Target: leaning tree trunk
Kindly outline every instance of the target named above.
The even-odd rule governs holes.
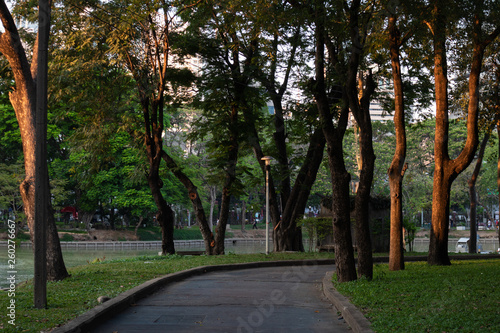
[[[396,16],[392,15],[389,18],[389,38],[392,72],[394,87],[395,110],[394,113],[394,123],[396,135],[396,146],[394,155],[388,171],[390,192],[390,200],[391,204],[390,213],[390,239],[389,262],[389,269],[393,271],[404,269],[403,226],[402,191],[402,185],[403,179],[407,166],[405,163],[406,153],[406,138],[404,116],[404,99],[400,63],[400,48],[401,42],[400,37],[400,32],[396,25],[397,20]]]
[[[0,52],[8,61],[12,71],[16,85],[13,91],[9,93],[10,100],[14,109],[19,126],[21,137],[24,157],[25,177],[20,186],[20,191],[32,243],[34,242],[35,215],[35,198],[34,194],[35,188],[35,127],[36,97],[37,55],[37,45],[35,44],[31,67],[28,61],[15,23],[4,1],[0,3],[0,16],[4,29],[0,34]],[[61,280],[69,276],[64,263],[58,235],[50,200],[48,200],[47,235],[47,279],[51,281]],[[48,173],[45,180],[48,186]]]
[[[281,182],[282,185],[287,184],[284,191],[281,196],[283,206],[283,212],[280,219],[279,209],[277,203],[278,197],[274,188],[273,177],[269,175],[270,216],[273,223],[273,235],[274,251],[278,252],[285,251],[304,251],[302,240],[301,228],[297,226],[297,219],[303,215],[312,186],[316,178],[317,172],[322,161],[325,144],[325,139],[320,128],[311,136],[311,140],[306,157],[297,177],[293,190],[289,194],[289,179]],[[255,155],[261,166],[264,176],[266,175],[265,163],[261,160],[264,157],[254,125],[250,120],[249,115],[245,113],[247,123],[251,129],[249,132],[252,136],[249,140],[252,144]],[[279,162],[280,166],[280,170],[283,170],[283,157]],[[274,138],[277,142],[280,135]]]
[[[470,231],[469,242],[468,253],[477,253],[477,194],[475,184],[475,179],[470,178],[468,182],[468,189],[470,205]]]
[[[485,134],[480,146],[475,167],[471,177],[468,182],[469,195],[470,203],[470,219],[471,223],[470,230],[469,253],[477,253],[477,220],[476,216],[477,210],[477,200],[476,183],[482,164],[483,158],[487,143],[488,143],[492,129],[491,126]]]
[[[200,197],[197,188],[191,180],[182,170],[172,158],[164,150],[162,153],[162,157],[167,164],[169,169],[184,186],[188,192],[195,214],[196,220],[203,238],[205,246],[205,254],[209,255],[213,254],[213,250],[215,245],[214,240],[214,236],[210,225],[207,220],[204,208]],[[211,206],[215,200],[216,199],[211,199]],[[212,187],[210,190],[212,196]]]
[[[326,141],[321,128],[317,128],[311,136],[307,153],[302,166],[298,174],[293,188],[284,207],[281,222],[275,229],[275,243],[274,245],[275,251],[304,251],[301,232],[301,227],[297,226],[297,222],[303,215],[306,207],[310,192],[316,178],[317,173],[323,158]]]

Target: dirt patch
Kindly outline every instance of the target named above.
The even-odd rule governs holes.
[[[138,237],[134,233],[133,231],[123,230],[92,230],[87,234],[67,232],[59,232],[60,239],[64,239],[63,238],[65,234],[72,236],[74,241],[137,241]]]
[[[244,232],[240,229],[228,229],[227,232],[229,232],[233,234],[233,238],[248,238],[252,239],[257,238],[265,238],[265,229],[257,229],[245,230]]]

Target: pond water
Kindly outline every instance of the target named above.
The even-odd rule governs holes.
[[[146,255],[158,255],[159,248],[145,249],[122,249],[118,250],[108,249],[63,249],[63,255],[65,263],[68,268],[87,264],[98,258],[107,260],[127,258]],[[34,263],[33,253],[31,248],[16,248],[15,258],[15,267],[16,283],[20,283],[33,277]],[[246,242],[226,243],[225,246],[226,253],[265,253],[265,241]],[[6,288],[10,284],[7,280],[9,272],[14,270],[8,266],[8,250],[6,246],[0,248],[0,288]],[[498,248],[498,239],[481,239],[479,242],[483,252],[495,252]],[[416,239],[413,248],[414,252],[427,252],[429,244],[428,239]],[[201,244],[194,246],[191,244],[187,243],[180,245],[176,244],[176,251],[194,251],[205,250]],[[450,252],[455,252],[456,243],[458,239],[450,239],[448,247]],[[272,250],[272,243],[270,247]]]
[[[96,250],[68,249],[63,248],[63,256],[66,267],[68,268],[87,264],[98,258],[107,260],[128,258],[146,255],[157,255],[160,250],[158,248],[135,250],[120,250],[100,249]],[[16,248],[15,255],[15,265],[13,269],[9,268],[8,247],[0,247],[0,289],[8,287],[9,283],[7,280],[9,273],[15,271],[16,283],[22,282],[32,278],[34,270],[34,260],[32,248]],[[265,241],[240,244],[225,244],[225,251],[239,254],[246,253],[265,253]],[[203,246],[176,245],[176,251],[195,251],[204,250]]]

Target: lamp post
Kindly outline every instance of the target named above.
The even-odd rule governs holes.
[[[36,93],[36,114],[35,135],[36,139],[35,148],[35,205],[34,238],[34,307],[38,309],[45,309],[47,306],[47,249],[47,221],[48,213],[47,206],[49,202],[48,194],[47,153],[46,143],[47,137],[47,71],[48,47],[50,24],[50,4],[48,0],[39,0],[39,25],[38,29],[39,35],[37,67],[38,71]]]
[[[266,255],[269,254],[269,179],[270,163],[271,157],[269,156],[264,156],[261,160],[265,161],[266,179]]]

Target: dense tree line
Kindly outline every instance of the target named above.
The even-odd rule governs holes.
[[[483,153],[486,157],[484,177],[467,169],[475,157],[481,133],[491,134],[498,111],[498,85],[486,83],[498,77],[498,4],[494,1],[303,1],[293,0],[255,1],[91,1],[62,0],[53,3],[49,74],[49,167],[54,206],[77,206],[81,219],[88,222],[97,208],[107,211],[113,228],[115,210],[135,221],[153,213],[163,233],[163,253],[174,253],[173,232],[176,207],[191,208],[204,238],[206,254],[222,254],[232,198],[240,198],[245,204],[257,196],[265,175],[264,156],[274,156],[270,182],[270,209],[275,251],[303,250],[301,229],[297,221],[303,214],[311,194],[332,195],[333,229],[337,275],[340,281],[354,280],[358,276],[372,277],[372,253],[369,228],[368,202],[371,195],[379,194],[391,196],[391,269],[403,269],[402,223],[425,211],[430,212],[432,226],[429,264],[449,265],[447,248],[450,208],[464,205],[465,177],[473,175],[473,182],[483,194],[483,179],[494,183],[496,168],[489,165],[495,156],[485,142]],[[32,102],[37,69],[28,67],[37,47],[35,32],[18,28],[11,14],[28,22],[36,20],[38,10],[26,1],[18,1],[12,10],[1,0],[0,13],[4,29],[0,34],[1,70],[0,112],[1,150],[2,176],[24,163],[25,177],[21,187],[22,206],[11,182],[2,187],[2,208],[23,206],[30,229],[33,223],[29,185],[34,176],[29,121],[34,110],[22,101]],[[349,198],[353,182],[357,183],[354,214],[358,256],[357,269],[354,262]],[[370,108],[376,101],[395,117],[391,124],[372,123]],[[218,225],[212,229],[215,200],[214,189],[219,192]],[[424,122],[425,112],[431,104],[435,117]],[[450,121],[449,113],[455,112],[459,120]]]

